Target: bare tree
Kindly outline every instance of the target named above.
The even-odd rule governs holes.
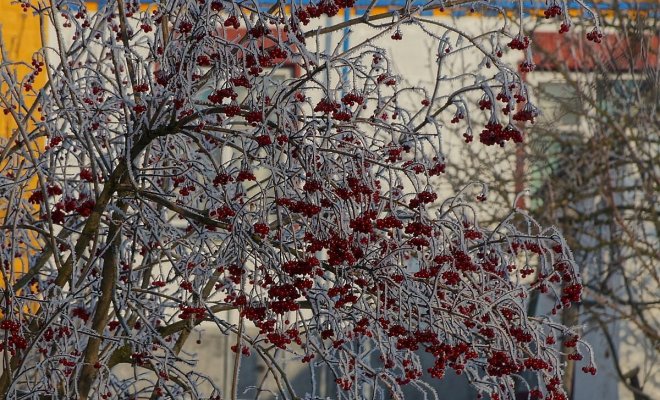
[[[109,1],[92,14],[81,2],[22,1],[18,4],[54,31],[54,42],[35,53],[28,76],[20,76],[2,51],[0,103],[16,128],[2,141],[0,190],[3,280],[2,314],[3,358],[0,393],[9,398],[203,397],[197,387],[209,378],[184,369],[194,361],[181,350],[203,322],[235,340],[232,385],[214,388],[211,398],[238,398],[238,371],[245,356],[264,359],[284,398],[301,398],[273,354],[279,352],[303,363],[326,365],[333,373],[342,398],[401,396],[405,384],[437,397],[432,388],[419,382],[423,368],[440,379],[448,368],[466,375],[477,390],[493,399],[512,398],[517,385],[525,385],[532,398],[564,399],[562,357],[591,359],[590,349],[576,330],[547,317],[528,314],[528,299],[538,292],[549,293],[559,309],[580,300],[582,286],[570,251],[558,230],[543,228],[525,213],[510,207],[498,224],[489,229],[479,223],[473,203],[487,198],[484,184],[471,185],[452,198],[439,199],[429,181],[446,168],[440,140],[445,119],[473,123],[470,111],[487,108],[491,115],[479,140],[486,145],[523,141],[518,125],[537,116],[517,69],[500,60],[504,47],[526,51],[524,31],[511,32],[510,11],[489,2],[457,1],[411,3],[376,14],[373,0],[362,15],[337,23],[325,20],[354,5],[353,1],[327,0],[307,5],[280,2],[264,7],[255,2],[168,0],[144,11],[136,1]],[[429,89],[402,86],[378,40],[398,40],[402,24],[413,26],[438,41],[437,78]],[[424,17],[423,10],[485,6],[504,16],[492,31],[473,33]],[[352,47],[321,50],[319,37],[364,25],[374,29],[374,35]],[[455,54],[474,52],[486,61],[474,70],[450,75],[443,68]],[[118,365],[137,367],[129,380],[117,376]],[[432,365],[421,365],[417,350],[421,348],[435,357]],[[284,68],[296,68],[300,74],[283,80],[275,77]],[[554,2],[547,10],[557,11],[567,24],[567,11]],[[32,85],[39,73],[48,75],[44,88]],[[418,97],[413,105],[397,101],[403,95]],[[466,101],[473,92],[484,98],[478,105]],[[225,318],[233,310],[241,316],[236,324]],[[452,86],[468,77],[471,85]],[[531,70],[529,58],[518,67]]]
[[[637,399],[646,399],[658,389],[658,293],[658,185],[659,143],[655,134],[660,128],[657,109],[659,103],[658,32],[658,5],[652,2],[623,1],[610,6],[601,17],[604,34],[597,46],[590,45],[583,34],[591,28],[575,23],[569,31],[559,32],[540,18],[530,35],[533,62],[538,70],[526,79],[533,97],[544,112],[537,117],[526,144],[519,144],[516,154],[483,151],[479,146],[467,145],[465,153],[448,165],[446,180],[456,188],[466,179],[478,179],[492,184],[488,202],[502,205],[482,208],[482,221],[497,221],[501,216],[504,205],[514,202],[525,208],[542,224],[556,226],[563,232],[580,266],[586,289],[585,298],[581,306],[562,313],[563,322],[568,325],[585,324],[592,335],[600,340],[598,352],[612,355],[602,359]],[[574,380],[574,362],[567,359],[569,366],[564,382],[569,393]],[[563,43],[556,40],[561,34],[568,38]]]
[[[581,311],[587,324],[605,338],[616,373],[637,399],[648,398],[657,388],[660,304],[656,288],[660,287],[658,241],[658,200],[660,149],[657,133],[660,129],[658,110],[660,91],[658,4],[647,4],[646,10],[630,13],[632,3],[623,2],[603,24],[606,35],[597,51],[583,49],[584,42],[576,37],[572,48],[561,50],[538,34],[538,64],[561,75],[549,86],[540,85],[535,89],[550,102],[554,102],[556,114],[549,124],[540,124],[535,132],[541,137],[529,147],[531,168],[538,182],[534,213],[543,223],[555,225],[564,232],[578,262],[587,290]],[[635,347],[634,354],[621,353],[620,340]],[[543,91],[557,84],[554,98]],[[556,127],[560,120],[568,121],[561,130]],[[575,312],[566,322],[572,323],[578,317]]]

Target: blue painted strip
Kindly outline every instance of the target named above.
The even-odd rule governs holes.
[[[638,0],[626,1],[619,1],[616,8],[622,10],[657,10],[660,6],[659,0]],[[524,8],[529,9],[546,9],[547,5],[545,0],[526,0],[523,4]],[[381,0],[375,4],[380,7],[401,7],[406,5],[406,0]],[[488,4],[508,8],[518,8],[518,2],[513,0],[491,0]],[[585,1],[591,7],[603,10],[612,9],[614,5],[609,1],[592,1]],[[355,8],[366,8],[371,2],[371,0],[355,0]],[[567,2],[568,9],[580,9],[581,7],[577,1],[572,0]],[[411,5],[416,6],[427,4],[430,1],[424,0],[412,0]],[[96,3],[100,6],[105,5],[108,0],[88,0],[89,3]],[[476,2],[466,4],[461,8],[466,8],[473,4],[478,7],[480,3],[487,1],[474,0]],[[270,5],[276,3],[271,0],[264,0],[259,3],[263,5]],[[317,3],[319,0],[301,0],[301,4]],[[156,3],[156,0],[140,0],[141,3],[147,4]],[[285,0],[286,4],[290,2]]]
[[[343,52],[346,53],[350,48],[350,40],[349,27],[344,29],[345,38],[343,44]],[[344,67],[342,73],[342,79],[345,83],[348,79],[349,75],[349,71],[348,67]],[[344,15],[344,21],[346,22],[350,21],[351,17],[350,10],[345,10]],[[342,97],[343,95],[343,85],[342,86]]]

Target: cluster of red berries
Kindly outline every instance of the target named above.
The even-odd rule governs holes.
[[[431,176],[436,176],[441,174],[445,172],[446,168],[446,164],[443,162],[437,162],[429,169],[428,170],[428,175]],[[436,157],[434,157],[434,161],[438,161]]]
[[[81,307],[76,307],[71,311],[71,315],[74,317],[80,318],[82,321],[87,322],[89,319],[91,315],[84,307],[80,306]]]
[[[238,97],[236,93],[232,88],[224,88],[215,91],[208,96],[208,100],[214,104],[218,104],[222,103],[225,98],[228,98],[234,100]]]
[[[382,230],[386,229],[397,228],[403,228],[403,223],[393,215],[390,215],[384,218],[378,219],[377,219],[375,224],[377,228]]]
[[[314,111],[315,112],[322,112],[325,114],[329,114],[338,111],[340,108],[340,104],[331,100],[326,98],[319,101],[319,103],[315,106]]]
[[[182,303],[179,307],[180,311],[179,318],[183,320],[188,320],[199,321],[204,320],[207,316],[207,311],[205,307],[199,306],[201,307],[189,306]]]
[[[21,7],[23,12],[27,12],[31,5],[29,1],[30,0],[25,0],[18,3]]]
[[[588,41],[592,41],[595,43],[601,43],[603,36],[603,34],[601,30],[597,28],[595,28],[590,32],[588,32],[586,36]]]
[[[193,286],[192,282],[188,281],[182,281],[180,285],[180,287],[186,291],[191,292],[193,291]]]
[[[511,125],[504,127],[499,123],[495,121],[489,121],[486,125],[484,130],[479,135],[480,142],[488,146],[497,144],[503,147],[506,142],[511,140],[515,143],[520,143],[524,140],[521,132]]]
[[[345,104],[346,106],[353,107],[356,103],[361,106],[364,102],[364,97],[361,95],[357,93],[353,92],[345,94],[341,99],[341,102]]]
[[[12,112],[11,111],[13,108],[13,110],[17,110],[17,106],[16,105],[12,105],[11,108],[3,108],[3,114],[6,115],[7,115]]]
[[[551,368],[549,364],[545,361],[539,358],[534,357],[530,357],[523,362],[523,364],[527,369],[540,370],[544,370],[542,369],[548,370]]]
[[[597,370],[595,366],[593,365],[587,365],[589,366],[584,366],[582,369],[582,371],[586,373],[590,373],[591,375],[595,375],[597,372]]]
[[[521,367],[513,360],[509,356],[509,355],[502,351],[494,351],[487,360],[488,365],[486,369],[489,375],[497,377],[500,377],[517,373],[521,371]]]
[[[295,13],[296,16],[303,25],[307,25],[309,23],[311,18],[318,18],[325,13],[329,17],[333,17],[338,13],[340,8],[348,8],[353,6],[356,0],[321,0],[317,5],[310,4],[303,8],[299,8]]]
[[[260,110],[253,110],[248,112],[245,116],[246,121],[253,126],[257,126],[258,124],[259,123],[263,121],[263,112]]]
[[[448,270],[443,272],[441,276],[445,283],[450,286],[454,286],[460,283],[461,278],[458,272],[452,270]]]
[[[282,266],[283,271],[290,275],[311,275],[315,274],[316,269],[320,266],[320,261],[315,257],[309,257],[302,260],[293,260],[285,262]]]
[[[516,121],[523,122],[530,121],[528,122],[534,123],[534,119],[538,116],[538,112],[532,105],[527,103],[523,109],[515,113],[512,118]]]
[[[225,21],[223,25],[226,27],[231,27],[235,29],[238,29],[240,26],[240,22],[236,15],[230,15]]]
[[[546,386],[549,393],[546,397],[546,399],[551,400],[568,400],[565,394],[563,391],[561,381],[559,377],[555,376],[550,378]]]
[[[389,163],[394,163],[402,160],[402,154],[405,150],[407,148],[403,147],[392,147],[386,149],[386,161],[391,162]],[[408,145],[408,149],[410,148]]]
[[[334,308],[339,309],[349,304],[353,304],[357,302],[358,300],[358,296],[352,293],[347,293],[342,295],[335,301]]]
[[[418,208],[420,205],[432,203],[438,199],[437,193],[426,191],[422,191],[417,194],[414,198],[410,200],[409,205],[412,208]]]
[[[413,236],[414,237],[421,236],[432,237],[433,229],[432,225],[426,224],[420,221],[414,221],[405,226],[405,233]]]
[[[470,272],[474,272],[478,270],[477,265],[473,261],[469,254],[461,250],[453,250],[452,253],[453,264],[454,268],[460,271]]]
[[[133,352],[130,357],[131,362],[132,364],[140,366],[145,365],[148,359],[153,358],[149,354],[148,352],[144,351],[140,352]]]
[[[514,339],[520,343],[530,343],[533,339],[532,335],[521,327],[513,326],[514,327],[510,327],[509,331],[511,335]]]
[[[256,176],[249,170],[240,170],[236,177],[236,181],[238,182],[249,181],[256,181]]]
[[[143,22],[145,23],[140,24],[140,28],[143,32],[148,33],[152,31],[153,29],[152,25],[149,23],[147,22]]]
[[[478,103],[480,110],[490,110],[492,107],[492,103],[490,99],[488,98],[482,98]]]
[[[264,134],[253,137],[253,140],[256,142],[259,147],[263,147],[268,146],[272,144],[272,140],[270,136],[267,134]],[[253,122],[252,125],[256,127],[257,122]],[[261,112],[259,112],[259,118],[261,118]],[[246,119],[248,119],[247,116]],[[249,118],[249,113],[248,116]]]
[[[348,378],[337,378],[336,377],[335,382],[342,390],[346,391],[350,390],[353,384],[352,380]]]
[[[518,35],[510,41],[507,45],[509,48],[517,50],[523,50],[527,49],[530,43],[530,40],[528,36],[526,36]]]
[[[29,202],[33,204],[38,204],[42,203],[44,199],[43,196],[43,192],[41,188],[37,188],[28,199]],[[48,197],[51,197],[63,194],[61,187],[56,184],[48,184],[46,188],[46,193]]]
[[[277,299],[294,300],[300,297],[300,293],[294,285],[290,283],[282,283],[277,285],[272,285],[268,290],[268,296],[272,299]]]
[[[87,168],[83,168],[80,173],[80,178],[85,181],[89,182],[93,182],[94,181],[94,177],[92,173],[91,169]]]
[[[227,205],[223,205],[211,211],[210,210],[209,216],[216,219],[220,220],[224,220],[234,216],[236,215],[235,211]]]
[[[257,223],[253,225],[254,232],[257,236],[258,235],[262,238],[266,237],[269,233],[270,229],[268,225],[264,223]]]
[[[578,283],[574,284],[563,287],[562,292],[561,301],[565,308],[566,307],[570,306],[571,302],[579,302],[581,298],[582,289],[583,289],[582,285]]]
[[[23,84],[25,92],[32,90],[34,82],[38,76],[43,70],[44,64],[43,62],[32,59],[31,64],[33,68],[29,74],[25,78]]]
[[[369,185],[360,179],[356,177],[348,177],[346,181],[348,185],[351,190],[351,195],[355,200],[359,201],[364,196],[365,200],[373,196],[374,202],[378,202],[378,191],[374,191]],[[375,183],[376,188],[379,188],[379,183],[377,180]]]
[[[55,208],[51,213],[51,217],[52,221],[59,224],[63,224],[67,213],[76,210],[80,216],[87,217],[91,214],[96,204],[94,200],[90,199],[85,193],[80,193],[77,199],[70,197],[65,198],[55,204]]]
[[[541,254],[545,254],[545,249],[538,244],[531,241],[519,242],[516,241],[511,244],[511,249],[514,254],[518,254],[521,249],[525,249],[533,253],[541,255]]]
[[[184,35],[191,32],[193,27],[193,24],[189,21],[184,21],[181,21],[178,28],[178,32]]]
[[[373,222],[376,218],[377,214],[376,211],[365,211],[363,214],[352,219],[349,224],[350,228],[357,232],[369,234],[373,232]]]
[[[270,31],[262,24],[258,24],[248,30],[248,34],[254,38],[257,39],[261,37],[266,35]]]
[[[22,350],[28,348],[28,341],[20,333],[21,323],[17,321],[8,319],[3,319],[5,320],[0,321],[0,330],[8,331],[10,334],[8,338],[7,337],[3,343],[0,343],[0,351],[8,350],[12,356],[15,355],[18,350]]]
[[[523,73],[527,73],[531,72],[535,70],[536,66],[533,62],[529,60],[525,60],[519,64],[519,71]]]
[[[572,335],[570,338],[565,340],[563,344],[564,344],[565,347],[571,348],[576,347],[579,340],[579,336],[577,335]]]
[[[457,123],[465,118],[465,114],[463,112],[459,111],[455,113],[451,121],[450,122],[455,124],[456,123]]]
[[[59,339],[67,337],[71,335],[71,332],[69,328],[65,326],[57,327],[57,332],[56,330],[51,327],[46,328],[42,337],[45,342],[51,342],[55,337],[56,331],[58,340]]]
[[[314,193],[318,191],[322,191],[323,187],[322,183],[318,180],[308,179],[303,186],[303,190],[306,192],[310,193]]]
[[[241,315],[244,316],[251,321],[260,321],[265,319],[267,314],[267,308],[262,305],[247,305],[241,309]]]
[[[216,175],[216,176],[213,180],[213,185],[216,187],[220,185],[225,185],[229,183],[234,181],[234,179],[228,174],[223,172]]]
[[[281,198],[276,200],[276,204],[286,208],[292,212],[301,214],[309,218],[313,217],[321,212],[321,207],[317,205],[303,201],[299,200],[294,200],[286,198]]]
[[[240,283],[242,276],[246,273],[245,269],[235,264],[233,264],[226,267],[218,267],[216,271],[219,274],[223,274],[221,273],[227,272],[229,276],[227,278],[232,282],[236,284]],[[236,300],[234,300],[235,305],[241,305],[238,303],[236,303]],[[231,302],[231,299],[227,300]]]
[[[231,78],[230,81],[233,84],[238,87],[243,87],[247,89],[248,89],[252,88],[252,84],[249,81],[248,77],[244,75],[235,78]]]
[[[544,11],[544,15],[546,19],[549,19],[558,16],[562,15],[562,9],[559,5],[555,4],[553,4],[553,5],[549,7]]]
[[[338,121],[346,122],[350,121],[352,117],[352,113],[348,110],[344,110],[340,111],[334,111],[332,114],[332,118]]]
[[[419,379],[422,375],[422,371],[414,368],[404,368],[404,373],[403,377],[397,377],[396,380],[399,385],[405,385],[415,380]]]
[[[192,182],[187,185],[180,188],[179,191],[180,194],[185,197],[186,196],[190,195],[192,191],[193,192],[196,191],[196,187]]]
[[[247,346],[241,346],[240,350],[242,355],[248,357],[252,354]],[[238,345],[232,345],[230,348],[232,352],[237,353],[238,353],[239,349]]]
[[[394,86],[396,83],[396,78],[390,75],[383,73],[377,77],[376,82],[379,84],[384,84],[387,86]]]

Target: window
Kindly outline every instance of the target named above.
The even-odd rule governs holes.
[[[287,80],[294,77],[294,67],[278,67],[275,69],[265,69],[261,75],[260,81],[257,85],[264,84],[264,90],[259,92],[271,97],[282,84]],[[241,102],[248,96],[248,90],[242,86],[235,89],[238,95],[237,101]]]
[[[265,89],[257,91],[272,97],[278,88],[288,79],[295,77],[294,68],[293,66],[282,66],[275,69],[267,69],[259,76],[256,85],[265,85]],[[212,84],[208,84],[199,90],[196,98],[200,101],[207,102],[209,97],[217,88]],[[237,95],[237,102],[240,104],[245,101],[249,94],[248,88],[240,87],[234,87]],[[203,69],[202,73],[208,72],[208,69]]]
[[[548,82],[538,84],[539,92],[537,96],[542,114],[539,119],[543,124],[551,124],[560,127],[572,127],[579,124],[581,109],[581,104],[577,88],[569,83],[557,82]]]
[[[253,181],[247,181],[242,184],[247,197],[253,197],[261,191],[266,190],[261,194],[267,197],[274,197],[274,191],[272,187],[272,182],[268,182],[271,177],[272,171],[259,161],[252,161],[245,159],[240,149],[244,145],[255,145],[249,141],[245,142],[246,137],[240,136],[228,137],[228,141],[235,145],[222,146],[212,153],[220,165],[232,174],[247,167],[254,174],[259,185]],[[270,97],[273,103],[278,100],[273,97],[286,92],[287,81],[295,77],[295,67],[286,65],[270,69],[265,69],[252,85],[258,88],[256,91],[237,86],[234,89],[237,95],[236,102],[240,105],[248,105],[252,102],[258,102],[263,100],[257,98],[256,93]],[[236,123],[228,126],[233,129],[241,130],[245,123],[239,117]],[[208,87],[203,95],[207,98],[216,88]],[[271,114],[268,118],[271,122],[275,122],[276,115]],[[267,152],[261,151],[258,156],[265,157]]]
[[[596,93],[599,107],[608,115],[617,117],[622,115],[631,116],[636,116],[643,111],[643,105],[646,104],[650,105],[655,103],[653,97],[657,95],[657,88],[654,92],[654,84],[652,80],[648,79],[639,79],[639,76],[632,76],[627,79],[615,76],[610,78],[606,77],[598,80],[596,84]]]

